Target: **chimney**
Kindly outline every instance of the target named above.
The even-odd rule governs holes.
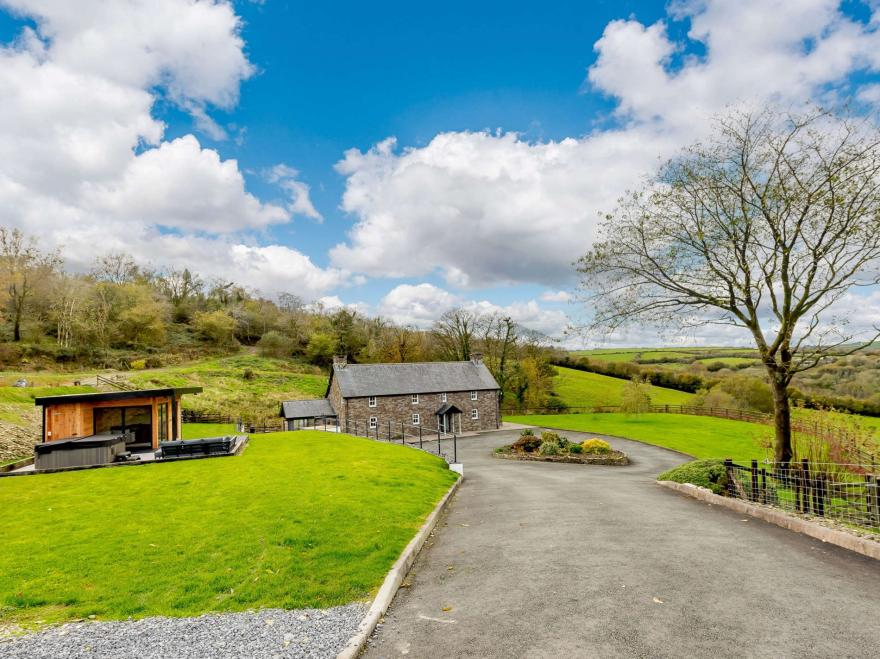
[[[347,364],[347,355],[335,355],[333,358],[333,363],[334,367],[339,366],[337,367],[344,368]]]
[[[483,354],[480,352],[472,352],[470,356],[470,361],[475,364],[483,364]]]

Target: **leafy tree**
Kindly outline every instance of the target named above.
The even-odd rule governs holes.
[[[714,322],[744,328],[754,339],[774,395],[776,461],[787,462],[792,456],[789,386],[794,375],[818,365],[828,354],[853,352],[864,346],[844,325],[832,321],[829,308],[855,286],[878,284],[877,262],[880,255],[880,133],[866,123],[821,112],[791,117],[765,111],[758,113],[734,113],[720,120],[710,140],[695,144],[664,166],[643,188],[625,197],[602,224],[599,239],[578,264],[586,299],[594,311],[592,327],[610,331],[630,322],[692,326]]]
[[[13,329],[13,341],[21,341],[21,330],[22,322],[34,298],[36,291],[47,284],[61,262],[60,256],[55,252],[45,253],[38,249],[36,241],[33,237],[28,238],[19,230],[0,227],[0,275],[7,294],[6,305]]]
[[[637,378],[633,378],[624,385],[621,395],[621,411],[626,414],[637,414],[650,412],[652,408],[652,401],[650,393],[651,389],[651,385],[648,381]]]
[[[329,334],[320,332],[316,332],[310,337],[305,351],[305,355],[309,362],[317,365],[326,366],[332,363],[334,355],[337,354],[337,345],[335,337]]]
[[[226,312],[222,310],[216,310],[211,312],[199,312],[194,315],[193,320],[193,326],[200,334],[213,343],[218,346],[228,348],[237,345],[234,333],[236,324],[234,319]]]
[[[287,336],[275,330],[271,330],[262,335],[261,339],[256,343],[261,355],[269,357],[285,358],[291,356],[294,348],[294,342]]]

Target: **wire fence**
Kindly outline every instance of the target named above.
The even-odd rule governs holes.
[[[833,520],[849,525],[880,531],[880,464],[864,464],[812,463],[805,459],[799,462],[783,463],[759,463],[754,459],[749,466],[738,464],[729,459],[724,462],[726,473],[727,496],[777,507],[789,512]]]

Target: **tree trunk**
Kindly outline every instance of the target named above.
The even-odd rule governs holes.
[[[17,303],[15,307],[14,315],[13,332],[13,342],[21,342],[21,327],[22,309],[22,305]]]
[[[773,390],[774,400],[775,451],[775,462],[780,463],[789,463],[792,458],[792,452],[791,409],[788,394],[788,384],[775,377],[770,379]]]

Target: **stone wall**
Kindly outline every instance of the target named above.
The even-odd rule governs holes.
[[[369,407],[367,397],[335,400],[334,395],[335,383],[331,388],[330,397],[339,417],[343,431],[348,421],[350,431],[354,433],[354,422],[358,422],[359,432],[370,417],[377,417],[380,433],[387,432],[387,424],[390,420],[397,427],[401,422],[408,426],[412,425],[412,415],[417,412],[420,416],[420,424],[424,429],[437,429],[436,411],[445,403],[439,393],[419,394],[418,404],[412,402],[411,394],[391,396],[376,396],[376,407]],[[455,432],[464,432],[497,429],[500,425],[499,408],[497,390],[479,390],[476,401],[471,400],[469,391],[457,392],[447,392],[447,402],[463,411],[455,421]],[[479,419],[471,419],[472,409],[478,409]],[[338,390],[335,395],[339,396]]]

